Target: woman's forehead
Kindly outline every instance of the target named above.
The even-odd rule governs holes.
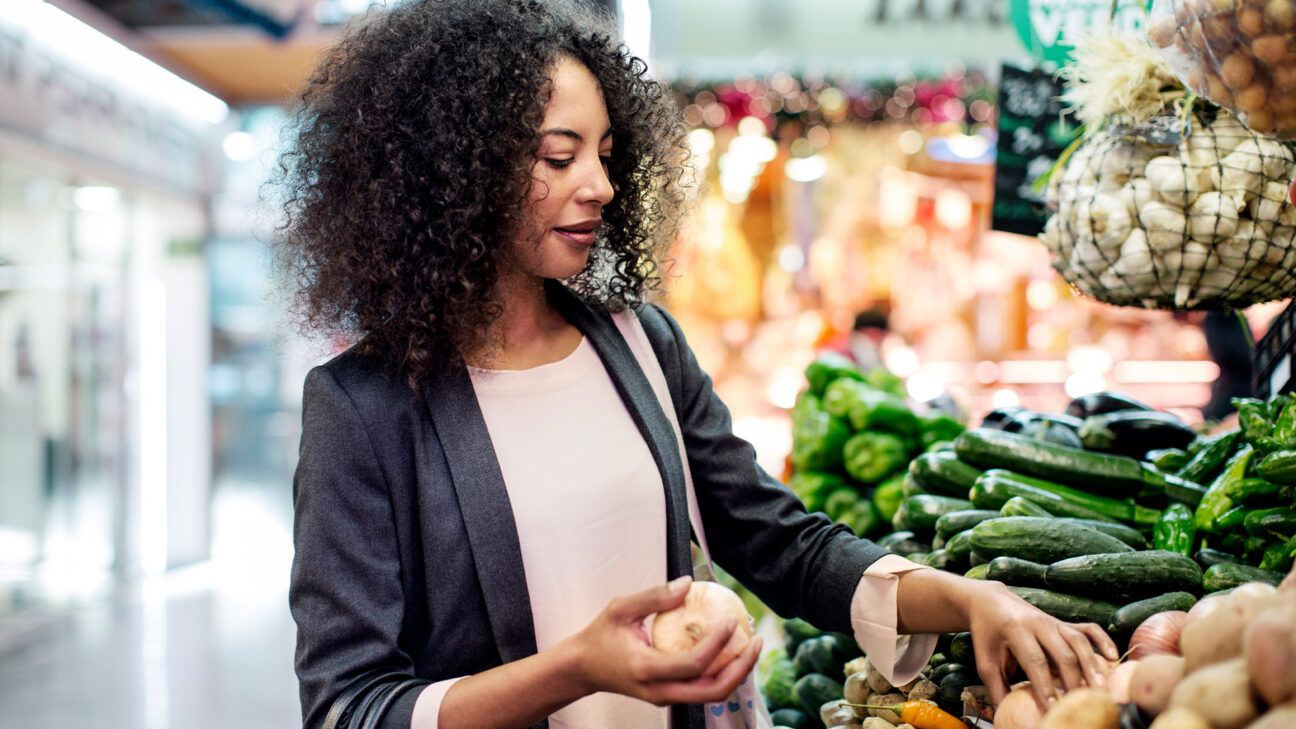
[[[552,87],[545,115],[544,128],[559,127],[575,130],[584,137],[593,132],[595,139],[600,138],[608,126],[608,117],[601,88],[595,76],[581,63],[568,57],[562,57],[555,64],[550,76]]]

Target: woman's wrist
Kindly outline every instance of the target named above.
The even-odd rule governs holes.
[[[897,624],[902,633],[922,633],[955,632],[969,629],[973,610],[978,601],[986,599],[997,584],[970,579],[933,569],[922,569],[901,574],[897,597]]]
[[[556,644],[546,652],[550,654],[553,675],[563,684],[565,693],[571,694],[570,700],[576,700],[600,691],[594,671],[590,667],[589,652],[581,632],[575,634]]]

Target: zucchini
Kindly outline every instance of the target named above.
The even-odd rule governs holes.
[[[936,534],[947,539],[958,533],[971,528],[982,521],[992,518],[996,518],[1001,515],[999,511],[993,510],[970,509],[944,514],[936,522]]]
[[[1047,566],[1023,559],[1005,556],[995,558],[988,563],[985,579],[1002,582],[1011,586],[1044,588],[1048,586],[1045,580]]]
[[[1028,587],[1009,587],[1010,590],[1044,612],[1060,620],[1071,622],[1092,622],[1102,626],[1109,625],[1116,610],[1116,606],[1104,601],[1059,593],[1048,590]]]
[[[919,541],[912,531],[895,531],[881,538],[876,542],[879,546],[901,556],[908,556],[930,550],[930,545]]]
[[[1050,588],[1070,593],[1091,594],[1095,593],[1137,599],[1177,591],[1184,591],[1199,594],[1203,588],[1203,574],[1199,565],[1189,557],[1169,551],[1155,550],[1137,552],[1132,550],[1124,553],[1089,554],[1053,562],[1046,570],[1045,579]]]
[[[1282,573],[1242,564],[1230,563],[1218,563],[1206,569],[1203,578],[1203,589],[1207,592],[1214,592],[1231,589],[1247,582],[1264,582],[1277,586],[1284,577]]]
[[[1179,449],[1187,447],[1196,437],[1196,432],[1179,418],[1167,412],[1127,410],[1087,417],[1079,431],[1084,447],[1091,450],[1113,453],[1142,459],[1152,450],[1172,448]]]
[[[946,570],[951,561],[947,549],[941,548],[928,553],[922,563],[926,566],[942,570]]]
[[[974,567],[987,564],[991,559],[980,553],[973,549],[969,557],[969,564]]]
[[[844,688],[842,684],[822,674],[812,673],[799,678],[793,686],[793,692],[801,706],[812,717],[818,717],[820,709],[824,703],[842,698]]]
[[[1189,462],[1176,475],[1191,482],[1204,483],[1211,480],[1222,468],[1231,453],[1240,435],[1238,430],[1234,430],[1206,439],[1199,439],[1200,447]]]
[[[972,528],[971,545],[979,553],[988,557],[1009,556],[1046,562],[1053,562],[1070,557],[1102,553],[1132,552],[1133,548],[1118,539],[1102,532],[1085,526],[1046,518],[1032,517],[1009,517],[987,520]]]
[[[1164,493],[1168,500],[1195,508],[1201,501],[1208,490],[1199,484],[1177,476],[1166,474],[1165,479]]]
[[[1244,528],[1245,518],[1253,511],[1245,506],[1236,506],[1229,509],[1216,519],[1214,523],[1214,528],[1216,532],[1234,532]]]
[[[960,459],[973,465],[989,468],[1002,468],[1029,475],[1091,489],[1106,496],[1121,497],[1134,496],[1149,488],[1164,490],[1165,477],[1149,465],[1124,456],[1090,452],[1085,450],[1036,441],[1018,434],[986,429],[975,429],[964,433],[956,440],[955,449]]]
[[[1072,400],[1065,409],[1065,414],[1078,418],[1087,418],[1091,416],[1129,410],[1138,411],[1152,411],[1152,407],[1121,393],[1105,391],[1080,396]]]
[[[1120,635],[1130,633],[1152,615],[1162,612],[1173,611],[1187,611],[1197,602],[1197,598],[1191,593],[1179,591],[1156,596],[1130,603],[1121,607],[1115,612],[1111,623],[1107,628],[1109,632]]]
[[[909,464],[909,473],[917,484],[927,492],[951,497],[966,498],[981,470],[962,462],[953,451],[939,451],[920,455]]]
[[[1296,509],[1288,506],[1251,511],[1244,519],[1244,526],[1248,534],[1264,538],[1285,541],[1296,534]]]
[[[1230,487],[1228,495],[1236,502],[1253,504],[1265,501],[1270,497],[1281,495],[1285,486],[1262,478],[1253,477],[1246,478]]]
[[[946,548],[946,552],[949,558],[951,564],[959,565],[963,565],[968,563],[972,549],[971,542],[971,529],[968,529],[950,538]]]
[[[1004,470],[992,469],[979,478],[969,495],[974,505],[979,509],[991,509],[1000,510],[1013,496],[1025,498],[1044,508],[1051,513],[1060,516],[1116,521],[1109,513],[1130,515],[1132,511],[1125,502],[1105,503],[1095,503],[1094,499],[1100,499],[1060,485],[1048,488],[1021,480],[1027,478]]]
[[[1160,470],[1166,473],[1174,473],[1188,464],[1191,458],[1187,451],[1177,448],[1169,448],[1165,449],[1159,449],[1148,452],[1147,459],[1151,462]]]
[[[988,579],[986,575],[988,570],[988,563],[982,563],[973,566],[963,574],[967,579],[974,579],[983,580]]]
[[[1268,454],[1261,460],[1256,469],[1257,474],[1262,478],[1282,484],[1296,484],[1296,449],[1283,449]]]
[[[908,498],[902,503],[893,521],[896,526],[913,532],[920,537],[934,535],[936,522],[942,515],[974,508],[972,502],[962,499],[932,494],[919,494]]]
[[[1046,518],[1051,518],[1053,515],[1047,510],[1035,503],[1023,497],[1016,496],[1009,499],[999,511],[1004,516],[1032,516]]]
[[[1140,532],[1133,528],[1122,524],[1106,521],[1072,518],[1063,518],[1058,521],[1083,525],[1103,532],[1124,542],[1136,550],[1143,550],[1148,548],[1148,542]]]
[[[1219,550],[1207,548],[1203,548],[1197,551],[1195,558],[1197,562],[1205,569],[1221,563],[1241,564],[1240,558],[1232,554]]]
[[[1182,504],[1177,503],[1169,505],[1155,526],[1153,533],[1153,542],[1156,549],[1179,553],[1187,557],[1192,555],[1196,537],[1196,529],[1193,510]]]

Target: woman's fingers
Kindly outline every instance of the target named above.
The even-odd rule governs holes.
[[[1077,653],[1074,646],[1060,630],[1050,630],[1046,629],[1038,636],[1041,647],[1046,651],[1049,661],[1056,669],[1066,690],[1071,690],[1082,686],[1085,682],[1081,655]],[[1087,640],[1083,640],[1083,649],[1092,655],[1092,651],[1088,645]]]
[[[1120,659],[1119,652],[1113,640],[1104,629],[1095,623],[1085,623],[1072,626],[1084,634],[1092,646],[1096,650],[1109,660],[1115,661]]]
[[[640,622],[649,615],[669,610],[681,605],[691,585],[691,578],[686,576],[639,592],[614,598],[608,605],[608,611],[619,622]]]
[[[749,643],[744,650],[718,673],[712,676],[696,678],[692,680],[663,682],[649,688],[654,703],[705,703],[721,701],[728,697],[752,670],[756,662],[763,644],[763,638],[756,636]]]
[[[1092,642],[1090,637],[1085,631],[1078,629],[1068,629],[1062,634],[1080,660],[1080,665],[1087,684],[1095,686],[1105,683],[1105,677],[1107,672],[1106,659],[1094,651],[1095,647]]]
[[[990,651],[981,651],[976,653],[976,668],[990,695],[992,703],[996,705],[1000,703],[1007,694],[1008,690],[1004,679],[1005,667],[1002,661],[991,657]]]
[[[1056,689],[1052,676],[1050,664],[1035,635],[1029,631],[1022,631],[1010,640],[1010,646],[1016,659],[1031,682],[1032,689],[1041,707],[1047,707],[1049,700],[1055,695]]]
[[[736,621],[730,618],[727,623],[716,626],[695,646],[686,653],[671,654],[645,647],[640,681],[651,682],[669,680],[689,680],[699,677],[726,645],[736,628]]]

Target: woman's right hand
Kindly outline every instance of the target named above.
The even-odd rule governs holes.
[[[670,583],[613,599],[597,618],[571,639],[577,652],[581,678],[590,692],[606,691],[634,697],[661,706],[679,703],[705,703],[721,701],[730,695],[752,669],[760,652],[762,641],[759,636],[753,638],[739,655],[710,677],[702,673],[726,644],[735,628],[733,620],[715,630],[687,653],[669,654],[652,647],[644,627],[644,618],[682,605],[692,579],[684,577]]]

